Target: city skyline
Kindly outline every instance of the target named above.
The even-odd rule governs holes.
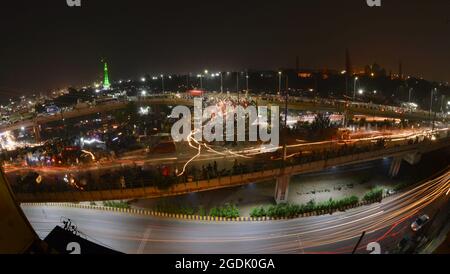
[[[416,1],[385,3],[379,8],[368,8],[364,1],[355,0],[338,3],[327,1],[276,4],[267,2],[257,3],[251,1],[240,5],[198,2],[189,4],[178,2],[176,10],[169,10],[168,4],[137,1],[129,3],[84,2],[81,8],[69,8],[64,1],[54,1],[50,3],[26,3],[8,4],[2,17],[3,33],[6,42],[1,46],[0,57],[4,65],[0,67],[0,91],[1,95],[38,93],[57,88],[90,84],[100,76],[98,62],[103,56],[114,69],[111,75],[112,79],[139,77],[143,74],[180,73],[201,71],[205,68],[222,70],[294,68],[297,55],[301,67],[316,68],[345,69],[345,49],[349,49],[354,68],[363,68],[366,64],[379,63],[388,70],[397,71],[399,60],[403,62],[403,74],[417,76],[436,81],[450,81],[448,65],[445,61],[450,58],[447,48],[450,44],[449,35],[445,35],[450,29],[446,12],[449,2],[436,0],[432,6]],[[25,41],[30,38],[34,41],[33,47]],[[23,35],[25,30],[30,31],[29,35]],[[330,8],[321,9],[325,5]]]

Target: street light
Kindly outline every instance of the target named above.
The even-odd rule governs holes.
[[[437,94],[437,88],[435,88],[431,90],[431,94],[430,107],[430,111],[429,116],[430,114],[430,119],[431,121],[432,111],[433,103],[434,95],[435,91]],[[434,130],[434,118],[433,116],[432,125],[432,130]]]
[[[208,75],[209,71],[205,69],[204,72],[205,73],[201,76],[204,78],[205,84],[204,82],[205,86],[205,90],[207,89],[207,85]]]
[[[280,70],[278,73],[278,79],[279,77],[278,81],[279,79],[278,83],[279,81],[278,90],[278,95],[282,94],[281,93],[281,79],[282,73]]]
[[[365,92],[364,91],[363,89],[359,89],[358,92],[359,95],[361,95]]]
[[[435,92],[437,92],[437,88],[435,88],[431,90],[431,94],[430,105],[430,116],[432,112],[433,103],[434,95]]]
[[[249,76],[247,71],[246,73],[246,89],[247,93],[249,89]]]
[[[239,103],[240,97],[239,86],[239,82],[240,72],[236,72],[236,88],[238,99],[238,105]]]
[[[200,79],[200,89],[204,88],[203,87],[203,80],[202,82],[203,75],[202,74],[198,74],[197,77],[198,78]]]
[[[220,90],[222,94],[223,92],[223,74],[224,73],[220,72]]]
[[[353,97],[353,101],[355,101],[356,97],[356,84],[359,78],[357,77],[355,77],[354,80],[354,88]]]
[[[162,82],[162,91],[164,94],[164,88],[165,90],[164,85],[164,75],[162,74],[160,75]]]

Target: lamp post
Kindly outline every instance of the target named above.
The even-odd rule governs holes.
[[[355,77],[354,80],[354,88],[353,97],[353,101],[355,101],[356,97],[356,84],[359,78],[357,77]]]
[[[431,90],[430,108],[430,114],[429,112],[430,118],[429,116],[431,123],[432,121],[432,130],[434,130],[434,116],[432,120],[432,111],[433,105],[434,93],[437,92],[437,88],[435,88]]]
[[[207,82],[208,70],[204,70],[204,72],[203,76],[205,79],[205,84],[204,82],[205,86],[205,91],[207,88]]]
[[[281,93],[281,79],[282,73],[280,70],[278,73],[278,95],[282,94]]]
[[[223,74],[224,73],[220,72],[220,90],[222,94],[223,92]]]
[[[434,95],[435,90],[436,92],[436,88],[435,88],[431,90],[430,105],[430,116],[432,112],[433,103]]]
[[[161,77],[162,85],[162,92],[163,94],[165,89],[164,86],[164,75],[162,74],[159,76]]]
[[[203,83],[202,79],[203,75],[202,74],[198,74],[197,77],[198,79],[199,77],[200,83],[200,89],[203,89]]]
[[[236,72],[236,90],[238,98],[238,103],[239,105],[240,97],[239,86],[239,82],[240,72]]]
[[[246,90],[248,94],[249,86],[249,76],[247,71],[246,74]]]

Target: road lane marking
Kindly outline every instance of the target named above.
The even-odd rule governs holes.
[[[136,253],[138,254],[142,254],[145,248],[148,238],[149,238],[152,231],[151,227],[149,227],[144,233],[143,237],[140,243]]]

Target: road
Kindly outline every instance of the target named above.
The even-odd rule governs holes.
[[[442,207],[441,212],[447,213],[449,206],[447,193],[450,189],[450,170],[447,171],[436,178],[427,180],[407,191],[388,197],[381,203],[372,204],[332,215],[320,216],[277,221],[257,222],[231,222],[227,223],[213,222],[187,221],[121,213],[46,206],[23,206],[23,210],[40,237],[45,237],[53,227],[59,224],[61,217],[71,218],[77,225],[79,230],[91,240],[119,251],[127,253],[195,253],[202,254],[225,253],[229,254],[238,253],[350,253],[362,232],[366,230],[366,235],[362,241],[357,253],[367,253],[367,243],[378,242],[381,246],[381,253],[391,252],[404,235],[412,235],[410,224],[418,215],[426,213],[433,217],[437,207]]]
[[[225,147],[208,145],[207,149],[203,149],[199,157],[194,157],[197,151],[186,145],[178,145],[177,153],[161,154],[150,154],[140,151],[136,153],[132,153],[128,156],[95,163],[90,165],[72,166],[31,166],[23,166],[23,163],[12,165],[4,165],[4,172],[7,174],[17,172],[25,173],[30,172],[36,172],[43,174],[63,175],[70,172],[73,173],[91,171],[96,171],[112,169],[127,166],[163,165],[172,165],[174,164],[180,168],[192,158],[192,164],[199,168],[206,164],[223,160],[220,168],[231,169],[236,158],[241,163],[251,162],[254,158],[270,160],[270,154],[265,150],[263,145],[259,146],[252,146],[251,143],[238,149],[229,149]],[[345,144],[352,145],[360,147],[372,145],[374,141],[384,138],[389,147],[398,144],[403,144],[407,141],[417,138],[421,138],[432,133],[443,133],[447,134],[449,128],[445,128],[434,131],[428,129],[376,131],[369,131],[368,137],[360,138],[356,138],[345,141],[300,142],[286,146],[288,158],[298,155],[301,152],[320,152],[325,149],[333,149],[337,150]],[[277,148],[280,152],[282,147]]]

